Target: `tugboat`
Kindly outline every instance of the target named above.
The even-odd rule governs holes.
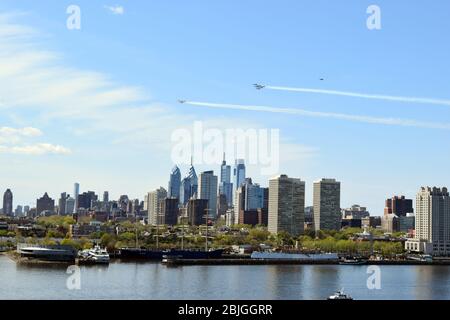
[[[354,299],[350,296],[344,293],[343,289],[339,291],[338,291],[334,294],[330,296],[329,296],[327,300],[352,300]]]

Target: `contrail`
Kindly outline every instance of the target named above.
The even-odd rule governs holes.
[[[386,118],[366,116],[355,115],[336,113],[322,112],[310,111],[302,109],[286,108],[280,108],[265,106],[239,105],[237,104],[225,104],[204,102],[186,101],[185,104],[202,107],[241,110],[263,112],[288,114],[311,117],[322,118],[331,118],[356,122],[397,126],[412,127],[447,130],[450,130],[450,124],[430,122],[425,122],[408,119],[394,118]]]
[[[360,98],[381,100],[388,101],[393,101],[406,103],[429,104],[439,105],[450,106],[450,100],[427,98],[395,96],[375,94],[369,94],[353,92],[342,91],[334,90],[314,89],[310,88],[298,88],[275,86],[265,86],[266,89],[295,92],[310,93],[330,95],[343,96]]]

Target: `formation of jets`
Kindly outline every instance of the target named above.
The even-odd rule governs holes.
[[[254,87],[258,90],[264,89],[266,86],[264,85],[258,84],[254,84]]]
[[[257,84],[253,84],[253,85],[257,90],[261,90],[267,87],[265,86],[267,85],[264,85],[256,83]],[[182,104],[186,103],[186,100],[178,100],[178,102]],[[324,78],[321,78],[318,80],[323,81],[324,81]]]

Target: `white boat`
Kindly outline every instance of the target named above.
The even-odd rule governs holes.
[[[106,249],[102,249],[100,246],[96,245],[94,248],[90,249],[84,250],[80,253],[80,257],[83,261],[84,262],[90,262],[100,264],[108,264],[110,261],[110,257]]]
[[[345,294],[343,290],[339,290],[341,291],[338,291],[334,294],[330,296],[329,296],[327,300],[352,300],[354,299],[350,296],[346,294]]]

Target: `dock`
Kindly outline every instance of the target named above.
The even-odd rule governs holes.
[[[248,258],[240,259],[230,259],[226,258],[222,259],[174,259],[166,259],[163,263],[168,266],[212,265],[343,265],[338,262],[340,261],[328,260],[297,260],[275,259],[252,259]],[[438,265],[450,265],[450,260],[437,261],[429,262],[425,261],[403,260],[396,261],[382,260],[369,260],[365,265]]]

